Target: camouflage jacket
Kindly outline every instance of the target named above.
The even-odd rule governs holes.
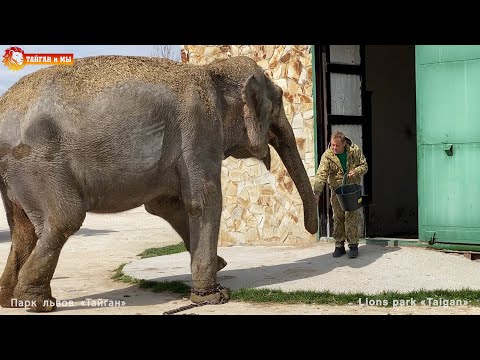
[[[332,190],[342,185],[344,174],[340,161],[330,147],[323,153],[315,179],[313,189],[315,194],[320,194],[323,190],[325,183],[328,183]],[[353,183],[360,184],[361,178],[368,170],[368,166],[361,149],[348,138],[346,146],[347,152],[347,174],[353,169],[356,175],[353,177],[347,177],[346,183],[351,184]]]

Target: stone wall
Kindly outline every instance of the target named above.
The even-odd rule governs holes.
[[[316,237],[305,230],[303,222],[303,207],[301,199],[294,184],[276,151],[270,146],[272,160],[270,173],[258,159],[237,160],[231,157],[223,161],[222,175],[223,210],[220,231],[219,246],[237,245],[302,245],[314,242]],[[307,45],[249,45],[235,46],[231,45],[203,46],[184,45],[181,51],[182,61],[197,64],[206,64],[215,59],[243,55],[253,58],[259,65],[265,69],[268,76],[283,89],[285,111],[293,127],[299,152],[308,174],[312,178],[315,172],[314,137],[314,119],[312,93],[312,60],[311,47]]]

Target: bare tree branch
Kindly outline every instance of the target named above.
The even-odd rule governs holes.
[[[180,61],[178,54],[175,52],[174,45],[154,45],[151,54],[152,57],[158,57],[167,58],[176,61]]]

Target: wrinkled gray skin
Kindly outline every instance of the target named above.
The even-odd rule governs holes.
[[[227,264],[217,253],[220,217],[222,209],[221,174],[222,159],[229,157],[262,159],[268,169],[270,165],[269,143],[276,149],[300,193],[305,209],[305,228],[311,233],[318,231],[316,205],[310,183],[298,153],[294,135],[282,105],[282,90],[264,75],[264,71],[249,58],[237,57],[203,66],[174,63],[164,59],[113,57],[78,59],[74,67],[51,67],[25,77],[0,99],[0,188],[12,237],[12,246],[0,284],[0,305],[7,307],[14,305],[10,299],[35,301],[31,307],[39,311],[52,311],[55,307],[43,300],[53,300],[50,285],[62,247],[68,238],[81,227],[87,212],[110,213],[124,211],[143,205],[147,211],[168,221],[183,239],[191,255],[193,291],[208,291],[216,286],[216,273]],[[158,78],[151,81],[136,70],[147,64],[156,67]],[[204,296],[192,293],[192,301],[210,300],[220,301],[218,294]],[[77,76],[88,61],[99,63],[98,69]],[[116,63],[121,60],[132,70],[119,77]],[[88,86],[98,77],[104,82],[91,91]]]

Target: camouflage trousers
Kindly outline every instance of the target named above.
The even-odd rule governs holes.
[[[362,213],[361,215],[362,208],[354,211],[343,211],[337,197],[333,191],[331,193],[331,202],[333,213],[333,236],[335,240],[335,246],[338,247],[344,246],[345,240],[347,240],[348,244],[358,244],[360,233],[363,227],[362,220]]]

